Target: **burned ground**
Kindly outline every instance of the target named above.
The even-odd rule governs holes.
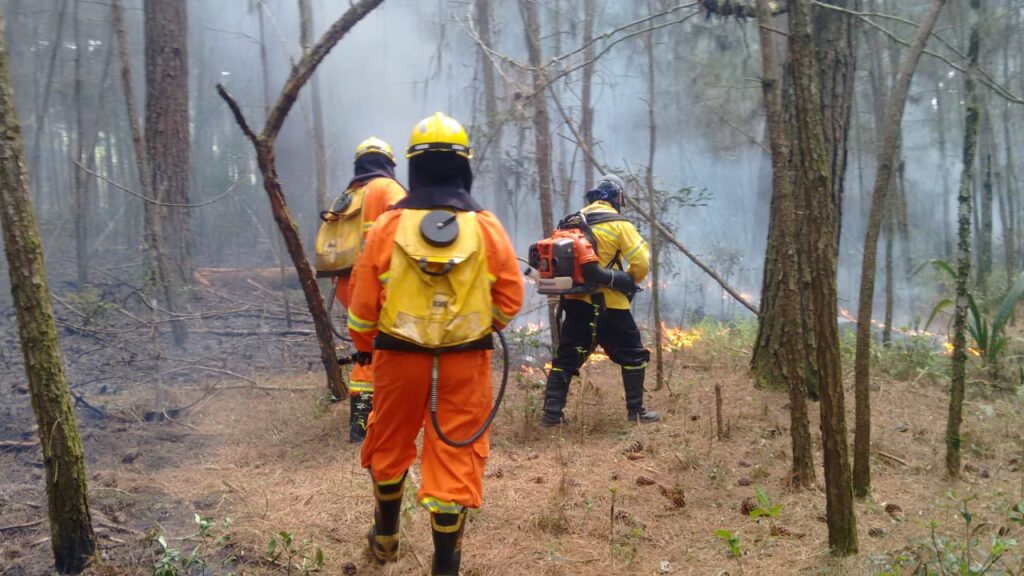
[[[708,574],[875,573],[929,538],[930,522],[936,519],[940,535],[960,532],[956,496],[978,496],[970,505],[978,517],[1000,525],[1009,506],[1023,498],[1019,400],[978,386],[966,411],[965,478],[954,484],[941,477],[947,390],[942,376],[922,371],[905,381],[877,378],[875,394],[874,495],[857,506],[862,554],[840,563],[828,557],[821,488],[797,493],[787,489],[789,437],[785,394],[754,389],[745,367],[747,356],[736,328],[706,326],[696,340],[669,355],[669,388],[650,393],[649,405],[666,413],[662,423],[639,427],[626,424],[617,369],[598,356],[574,385],[568,408],[574,423],[552,432],[535,426],[544,385],[541,371],[520,361],[513,366],[508,396],[493,429],[483,508],[470,514],[463,567],[466,574],[655,574],[663,572]],[[143,416],[153,397],[153,363],[145,337],[132,344],[66,328],[74,319],[58,305],[74,390],[104,415],[80,404],[77,412],[89,460],[90,497],[103,560],[90,570],[97,574],[149,574],[160,549],[154,537],[164,533],[169,546],[189,552],[196,545],[194,516],[213,517],[230,541],[209,551],[210,573],[285,574],[284,567],[264,559],[269,539],[283,530],[323,550],[328,574],[420,574],[430,561],[429,519],[413,500],[418,472],[412,470],[403,517],[404,553],[398,565],[379,568],[367,561],[363,551],[373,507],[369,480],[346,436],[347,405],[328,403],[311,335],[216,336],[215,332],[288,330],[281,318],[252,329],[251,318],[208,322],[181,356],[193,359],[190,370],[171,357],[160,361],[178,404],[203,400],[174,420],[146,422]],[[14,383],[0,432],[5,446],[0,456],[0,562],[6,575],[50,573],[40,453],[33,439],[31,412],[10,349],[6,347],[4,381]],[[782,508],[777,517],[756,521],[741,511],[755,505],[758,488]],[[724,439],[715,437],[714,385],[723,388]],[[742,557],[731,559],[717,529],[738,533]],[[817,466],[821,467],[820,437],[814,422]],[[256,296],[235,299],[256,307]]]

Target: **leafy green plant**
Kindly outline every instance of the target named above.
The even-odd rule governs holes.
[[[726,547],[727,552],[730,557],[736,560],[740,575],[743,575],[743,569],[742,558],[743,552],[741,539],[739,534],[726,529],[719,529],[715,531],[715,536],[722,540]]]
[[[783,506],[782,504],[772,504],[766,492],[759,486],[755,486],[755,494],[758,505],[749,512],[749,517],[757,519],[762,517],[766,517],[772,520],[780,515]]]
[[[182,576],[201,575],[206,573],[208,568],[208,558],[214,547],[222,546],[230,540],[230,536],[219,531],[227,529],[230,525],[230,519],[224,519],[218,526],[213,518],[205,517],[195,514],[194,519],[197,526],[196,539],[198,543],[187,556],[183,556],[180,550],[169,546],[164,535],[159,535],[154,539],[161,546],[161,553],[154,565],[153,570],[153,576]]]
[[[739,534],[725,529],[720,529],[715,531],[715,535],[725,543],[729,556],[737,558],[742,556],[742,545]]]
[[[959,516],[963,523],[961,536],[949,538],[938,535],[938,524],[934,519],[930,524],[930,539],[924,546],[924,554],[918,554],[918,564],[913,573],[928,576],[982,576],[990,574],[1003,574],[1011,576],[1024,576],[1024,557],[1010,556],[1017,549],[1017,541],[1013,536],[1024,524],[1024,503],[1017,504],[1010,510],[1007,519],[1018,528],[1004,526],[996,527],[988,523],[977,521],[969,505],[974,496],[958,500]],[[899,574],[899,566],[908,559],[898,557],[891,570],[884,574]]]
[[[325,563],[325,559],[322,549],[305,540],[297,543],[291,533],[286,531],[280,531],[272,536],[267,546],[266,555],[267,560],[273,563],[283,563],[285,567],[287,576],[291,576],[293,569],[297,570],[299,574],[304,576],[321,571]]]
[[[989,367],[997,367],[1000,356],[1009,341],[1005,329],[1017,305],[1024,296],[1024,273],[1022,273],[1000,302],[995,315],[990,320],[986,318],[973,295],[968,292],[967,301],[969,315],[968,332],[980,357]],[[956,277],[955,271],[947,262],[936,259],[919,266],[915,273],[929,263],[937,270],[952,279]],[[941,311],[956,304],[953,299],[945,298],[933,307],[925,326],[925,331]]]

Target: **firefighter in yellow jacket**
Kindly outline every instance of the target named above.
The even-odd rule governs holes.
[[[394,171],[395,162],[391,146],[385,141],[371,136],[358,145],[354,159],[354,175],[345,194],[361,205],[359,217],[361,221],[360,251],[368,231],[381,215],[406,195],[405,189],[397,182]],[[352,371],[349,387],[350,401],[350,442],[359,443],[365,439],[367,419],[372,407],[373,389],[373,365],[355,365]],[[347,310],[350,305],[350,276],[342,273],[337,280],[335,293],[338,300]]]
[[[376,222],[353,272],[349,329],[358,352],[357,360],[366,361],[372,350],[376,395],[362,450],[362,465],[370,470],[377,503],[374,524],[368,536],[371,553],[381,562],[397,560],[401,503],[406,472],[417,456],[417,437],[423,429],[419,502],[431,512],[434,548],[432,575],[458,575],[466,510],[482,504],[482,480],[490,443],[484,425],[492,406],[492,332],[503,328],[519,310],[523,297],[523,281],[512,244],[497,217],[483,209],[470,194],[472,180],[468,134],[457,121],[439,112],[416,125],[408,148],[410,194]],[[430,405],[436,401],[437,423],[433,423]]]
[[[564,413],[570,382],[598,344],[613,361],[620,365],[625,394],[627,419],[637,422],[652,422],[660,419],[658,412],[644,408],[644,378],[650,353],[643,345],[640,332],[631,313],[630,294],[603,285],[593,294],[571,294],[564,297],[561,306],[564,316],[559,328],[559,344],[547,380],[541,425],[549,427],[566,422]],[[597,242],[596,251],[601,266],[625,271],[638,284],[647,276],[649,265],[649,248],[633,224],[624,217],[607,218],[608,215],[618,215],[624,200],[624,183],[615,174],[608,174],[601,178],[594,189],[585,194],[588,205],[580,212],[592,215],[601,214],[607,216],[590,227]]]

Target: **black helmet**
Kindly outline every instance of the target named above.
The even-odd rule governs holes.
[[[588,202],[605,201],[612,205],[616,210],[621,210],[621,205],[624,201],[624,195],[625,189],[624,182],[615,174],[610,173],[602,176],[598,181],[594,189],[586,192],[585,198]]]

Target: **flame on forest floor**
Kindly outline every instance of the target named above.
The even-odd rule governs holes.
[[[952,356],[954,346],[947,336],[919,329],[913,329],[905,327],[896,328],[892,326],[892,330],[901,334],[908,336],[920,336],[933,338],[942,340],[944,356]],[[850,322],[857,323],[857,319],[846,309],[840,308],[839,311],[841,316]],[[983,356],[979,348],[968,346],[968,354],[977,357]],[[877,328],[884,329],[884,323],[872,319],[871,324]]]
[[[953,343],[948,340],[944,342],[944,354],[947,356],[952,356],[954,349]],[[969,345],[968,350],[968,354],[972,355],[976,357],[981,357],[981,351],[977,348]]]
[[[679,327],[670,327],[661,322],[663,339],[662,344],[662,349],[670,352],[680,350],[692,346],[701,339],[701,332],[696,329],[687,329]]]

